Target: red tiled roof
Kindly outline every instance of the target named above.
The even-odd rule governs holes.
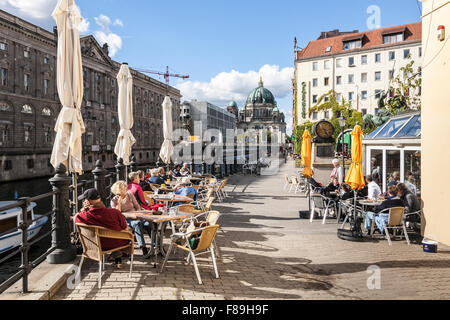
[[[399,43],[391,44],[383,44],[383,35],[405,31],[405,37],[402,43],[417,42],[421,41],[422,37],[422,21],[414,23],[386,28],[367,31],[349,35],[346,35],[323,39],[310,41],[306,48],[297,52],[297,59],[301,60],[316,57],[327,56],[356,51],[362,51],[379,47],[387,47],[400,44]],[[343,41],[346,41],[363,38],[362,48],[360,48],[349,50],[343,50]],[[326,52],[327,47],[331,47],[331,51]]]

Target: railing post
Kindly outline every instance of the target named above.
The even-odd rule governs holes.
[[[205,160],[203,160],[202,163],[202,173],[203,175],[207,173],[207,166]]]
[[[21,206],[22,211],[21,220],[19,224],[19,228],[22,233],[22,245],[20,249],[21,253],[21,265],[22,266],[18,267],[24,271],[22,278],[22,293],[28,293],[28,276],[31,271],[31,266],[29,262],[29,249],[30,247],[28,243],[28,228],[31,224],[31,221],[28,210],[28,206],[30,205],[30,198],[22,198],[18,200],[23,202]]]
[[[55,176],[49,180],[55,193],[53,197],[53,206],[54,212],[52,216],[52,229],[56,229],[52,233],[52,247],[56,248],[47,258],[47,262],[51,264],[64,264],[73,261],[76,256],[76,248],[71,243],[70,235],[72,222],[70,216],[69,187],[72,181],[72,179],[66,174],[66,167],[61,163],[56,169]]]
[[[116,165],[115,164],[116,174],[116,180],[119,181],[119,180],[126,181],[125,174],[125,166],[123,163],[123,159],[121,158],[119,158]]]
[[[131,158],[130,167],[131,171],[129,172],[136,172],[137,170],[137,166],[136,157],[133,155]]]
[[[97,190],[98,191],[103,202],[104,203],[106,204],[106,200],[107,196],[106,191],[106,180],[105,176],[106,176],[108,172],[107,170],[103,168],[103,164],[101,160],[97,160],[96,165],[95,163],[95,168],[92,172],[94,176],[94,186]]]

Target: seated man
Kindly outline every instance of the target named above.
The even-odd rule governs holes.
[[[378,185],[373,179],[371,175],[367,175],[366,178],[368,189],[368,199],[372,200],[376,200],[378,199],[380,194],[382,193],[380,188]]]
[[[160,185],[165,183],[163,179],[159,176],[159,169],[153,169],[151,172],[151,176],[149,180],[148,181],[149,184],[155,184]]]
[[[405,213],[410,213],[417,212],[421,210],[421,204],[416,195],[415,195],[409,190],[405,184],[401,183],[400,182],[397,186],[397,195],[404,203],[405,209]]]
[[[373,211],[370,211],[366,213],[364,224],[366,229],[370,232],[372,225],[372,219],[374,218],[375,222],[381,233],[384,233],[384,227],[388,221],[389,216],[389,212],[383,213],[378,213],[387,209],[397,207],[404,207],[403,201],[398,197],[393,198],[384,200],[381,205],[375,207]],[[392,191],[397,193],[396,187],[392,187],[396,189]]]
[[[159,173],[159,177],[165,182],[163,183],[167,182],[167,180],[171,181],[172,179],[171,175],[169,175],[169,171],[166,175],[164,167],[159,167],[161,168],[158,168]]]
[[[180,168],[180,172],[181,176],[187,176],[191,174],[191,173],[188,167],[188,163],[184,163],[181,169]]]
[[[94,225],[117,231],[128,230],[128,226],[124,217],[120,211],[115,209],[106,208],[102,201],[98,192],[96,189],[87,189],[79,198],[79,200],[84,200],[83,204],[83,208],[74,218],[75,223],[82,223],[88,225]],[[101,248],[105,251],[127,245],[131,241],[127,240],[118,239],[100,238]],[[121,258],[123,254],[120,250],[111,254],[111,255],[115,260],[116,267],[120,269],[122,262]]]
[[[329,185],[322,190],[322,194],[323,194],[327,197],[331,198],[336,199],[338,195],[333,195],[329,193],[334,192],[339,192],[340,186],[339,181],[337,176],[333,176],[332,180]]]
[[[197,198],[198,194],[196,189],[192,187],[190,180],[188,177],[184,177],[181,182],[175,186],[174,190],[176,195],[180,195],[184,196],[193,195],[193,200],[197,202]],[[175,206],[178,205],[183,204],[181,203],[176,203]]]
[[[180,172],[181,168],[182,167],[178,164],[177,164],[174,169],[173,172],[173,177],[180,177],[182,176]]]
[[[143,191],[152,191],[152,190],[149,184],[146,182],[144,172],[142,170],[138,170],[137,173],[139,176],[140,181],[139,185],[140,185]]]

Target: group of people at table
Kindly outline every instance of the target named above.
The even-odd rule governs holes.
[[[384,228],[387,223],[389,218],[389,214],[386,209],[397,207],[405,207],[405,213],[413,213],[421,210],[421,205],[417,195],[417,187],[407,180],[403,183],[400,182],[400,172],[393,172],[388,180],[387,191],[383,193],[381,189],[373,175],[369,175],[365,176],[366,186],[357,192],[357,198],[365,198],[371,202],[381,202],[379,205],[373,206],[371,210],[365,212],[364,219],[364,225],[366,230],[370,232],[372,225],[372,221],[374,221],[379,231],[384,234]],[[337,210],[341,206],[340,201],[350,201],[353,205],[355,194],[351,187],[344,182],[344,177],[343,170],[338,159],[334,159],[332,163],[334,167],[330,175],[331,182],[327,186],[323,186],[312,177],[307,181],[322,195],[335,201],[337,205]]]
[[[95,189],[88,189],[79,198],[83,203],[83,209],[74,217],[74,222],[98,226],[117,231],[127,230],[128,226],[133,230],[139,247],[142,251],[144,258],[148,259],[150,255],[144,239],[144,231],[151,235],[151,227],[150,222],[136,219],[126,218],[122,213],[142,211],[146,211],[150,214],[156,211],[163,210],[164,204],[151,204],[145,199],[144,192],[152,190],[150,185],[156,185],[161,186],[169,184],[177,178],[181,178],[172,189],[174,195],[191,196],[193,201],[197,201],[198,192],[192,185],[189,177],[191,174],[186,163],[183,166],[177,165],[173,171],[165,172],[164,168],[152,169],[146,177],[143,171],[132,172],[128,174],[129,184],[125,181],[118,181],[111,186],[111,191],[114,196],[111,200],[109,209],[102,201],[99,192]],[[101,238],[101,246],[104,251],[120,247],[127,244],[129,240]],[[122,251],[112,252],[111,256],[117,268],[121,268],[123,253]],[[175,206],[180,203],[174,203]]]

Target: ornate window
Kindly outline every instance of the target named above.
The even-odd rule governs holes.
[[[105,131],[103,127],[100,127],[99,130],[99,143],[100,145],[104,145],[105,143]]]
[[[5,86],[7,86],[8,82],[8,70],[4,68],[0,68],[0,85]]]
[[[23,105],[21,112],[27,114],[33,114],[33,110],[31,106],[27,104]]]
[[[33,133],[33,127],[30,125],[25,125],[24,130],[24,142],[27,143],[32,143]]]
[[[51,128],[49,126],[45,126],[44,129],[44,143],[49,144],[52,142],[52,137]]]
[[[7,124],[0,124],[0,147],[3,146],[7,146],[9,141],[10,133],[10,126]]]
[[[52,114],[52,112],[50,108],[48,107],[44,107],[42,111],[42,115],[47,116],[51,116]]]
[[[11,110],[10,106],[7,104],[3,102],[0,102],[0,111],[6,112],[10,112]]]

